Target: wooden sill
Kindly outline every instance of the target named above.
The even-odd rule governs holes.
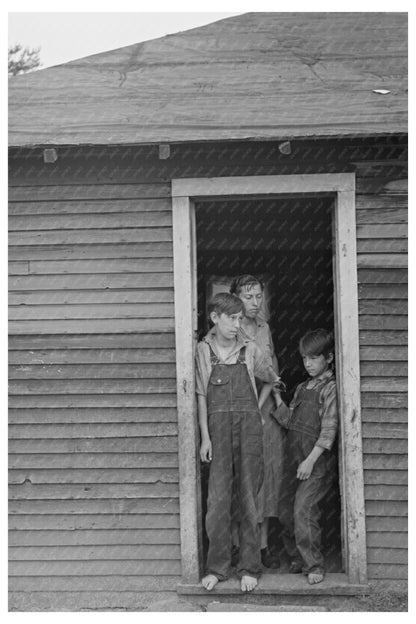
[[[264,574],[261,578],[258,586],[251,595],[268,594],[281,595],[357,595],[366,593],[369,589],[369,584],[349,584],[347,575],[342,573],[328,573],[323,582],[315,585],[309,585],[304,575],[283,574]],[[225,595],[242,594],[240,587],[239,580],[235,577],[219,583],[210,593],[204,589],[201,583],[189,584],[179,583],[177,587],[178,594],[189,595]]]

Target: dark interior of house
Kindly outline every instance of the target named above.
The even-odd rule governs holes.
[[[288,390],[281,397],[289,403],[298,384],[307,378],[298,349],[299,338],[307,331],[321,327],[333,331],[334,323],[333,276],[332,267],[332,215],[333,199],[329,197],[306,196],[280,197],[276,199],[265,198],[222,200],[196,203],[196,218],[198,294],[198,340],[210,329],[205,306],[209,297],[219,291],[227,291],[232,278],[241,274],[253,274],[264,282],[264,316],[270,326],[281,376]],[[340,497],[338,479],[335,479],[335,485],[321,504],[322,543],[328,572],[341,572]],[[285,572],[285,555],[280,535],[281,525],[275,517],[269,523],[268,546],[278,552],[282,562],[281,568],[272,572]],[[202,512],[205,517],[209,465],[201,464]],[[205,551],[207,540],[204,534]]]

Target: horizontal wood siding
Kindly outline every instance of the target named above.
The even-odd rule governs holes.
[[[364,456],[368,575],[370,579],[407,579],[407,408],[407,349],[406,345],[407,315],[407,195],[385,191],[377,194],[361,192],[357,196],[357,236],[359,297],[360,365],[362,400],[362,428]],[[360,185],[365,190],[365,180]]]
[[[9,322],[10,346],[9,370],[10,386],[9,452],[10,582],[14,607],[37,605],[30,592],[40,592],[49,608],[115,606],[117,592],[126,592],[132,605],[132,592],[172,591],[180,575],[178,476],[171,213],[169,184],[46,184],[10,186]]]

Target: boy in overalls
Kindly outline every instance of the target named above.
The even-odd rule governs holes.
[[[305,368],[311,378],[297,386],[290,408],[284,404],[277,389],[273,390],[278,408],[272,414],[281,425],[288,429],[285,452],[284,475],[284,490],[282,494],[282,514],[279,518],[284,528],[282,535],[286,551],[291,558],[290,573],[305,573],[310,584],[320,583],[325,576],[324,561],[321,551],[321,530],[319,525],[320,511],[318,503],[324,498],[330,488],[336,473],[336,457],[331,451],[337,433],[338,423],[338,415],[335,377],[332,368],[334,349],[332,334],[322,329],[318,329],[307,333],[301,338],[299,348]]]
[[[241,580],[241,591],[252,591],[257,585],[262,569],[260,554],[260,533],[258,523],[257,496],[263,479],[262,423],[256,389],[255,376],[266,382],[279,383],[279,378],[273,369],[270,361],[253,341],[245,340],[238,332],[243,315],[243,303],[235,294],[219,293],[209,302],[208,311],[215,328],[197,345],[196,364],[196,388],[198,400],[198,414],[201,438],[200,457],[202,461],[210,461],[206,526],[209,543],[207,562],[207,572],[201,582],[207,590],[212,590],[218,582],[226,579],[230,574],[232,545],[231,526],[231,500],[237,500],[240,523],[240,547],[237,575]]]

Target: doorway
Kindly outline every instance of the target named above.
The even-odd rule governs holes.
[[[198,340],[210,329],[206,311],[207,301],[215,292],[228,290],[232,278],[240,274],[249,274],[260,278],[264,285],[265,298],[261,314],[270,326],[281,373],[287,387],[284,400],[289,403],[298,384],[307,378],[298,351],[299,338],[308,330],[320,327],[334,331],[334,288],[332,262],[333,250],[332,237],[333,197],[290,197],[195,201],[198,310]],[[333,487],[322,504],[322,543],[328,572],[342,572],[341,545],[340,497],[338,479],[335,478]],[[278,554],[281,564],[278,573],[286,573],[288,564],[281,538],[281,525],[276,517],[269,521],[269,548]],[[200,464],[202,519],[205,517],[209,464]],[[202,532],[204,559],[206,555],[207,543],[203,522]],[[263,573],[272,572],[266,568]]]
[[[255,176],[251,177],[178,179],[172,182],[175,307],[175,333],[176,347],[181,536],[182,582],[186,586],[199,583],[203,560],[202,541],[202,517],[198,451],[199,435],[196,414],[194,363],[195,346],[204,322],[204,287],[200,287],[198,309],[197,234],[196,216],[199,204],[211,202],[212,210],[223,210],[222,217],[227,218],[226,210],[248,210],[248,199],[270,211],[285,199],[288,210],[305,210],[332,212],[333,314],[339,411],[341,527],[346,582],[359,585],[366,582],[366,545],[360,407],[360,394],[355,209],[355,174],[318,174],[312,175]],[[305,263],[309,264],[315,250],[314,260],[321,268],[330,266],[330,247],[325,243],[316,249],[320,229],[316,223],[309,226],[316,230]],[[266,247],[267,253],[261,256],[259,248],[254,247],[256,257],[261,257],[262,266],[273,284],[288,272],[282,270],[278,276],[272,271],[275,261],[285,262],[278,248],[272,262],[270,258],[270,242]],[[295,335],[281,338],[276,346],[282,361],[296,357]],[[300,372],[296,365],[290,365],[289,378],[284,371],[283,376],[292,389]],[[275,327],[282,323],[283,307],[270,307]],[[306,245],[307,228],[301,221],[297,223],[304,233],[293,246]],[[327,302],[325,306],[326,326],[330,321],[328,315],[331,288],[326,279]],[[225,227],[215,230],[207,223],[217,240],[225,236]],[[234,256],[238,263],[247,262],[244,249]],[[216,274],[231,259],[225,256],[215,267]],[[224,253],[234,252],[233,243]],[[286,228],[295,227],[293,222],[287,222]],[[227,233],[226,239],[229,243],[233,239]],[[331,219],[324,228],[327,233]],[[234,267],[227,264],[227,272]],[[289,306],[290,295],[285,299]],[[201,249],[202,254],[210,251]],[[310,289],[313,279],[309,278]],[[241,271],[239,267],[233,274]]]

